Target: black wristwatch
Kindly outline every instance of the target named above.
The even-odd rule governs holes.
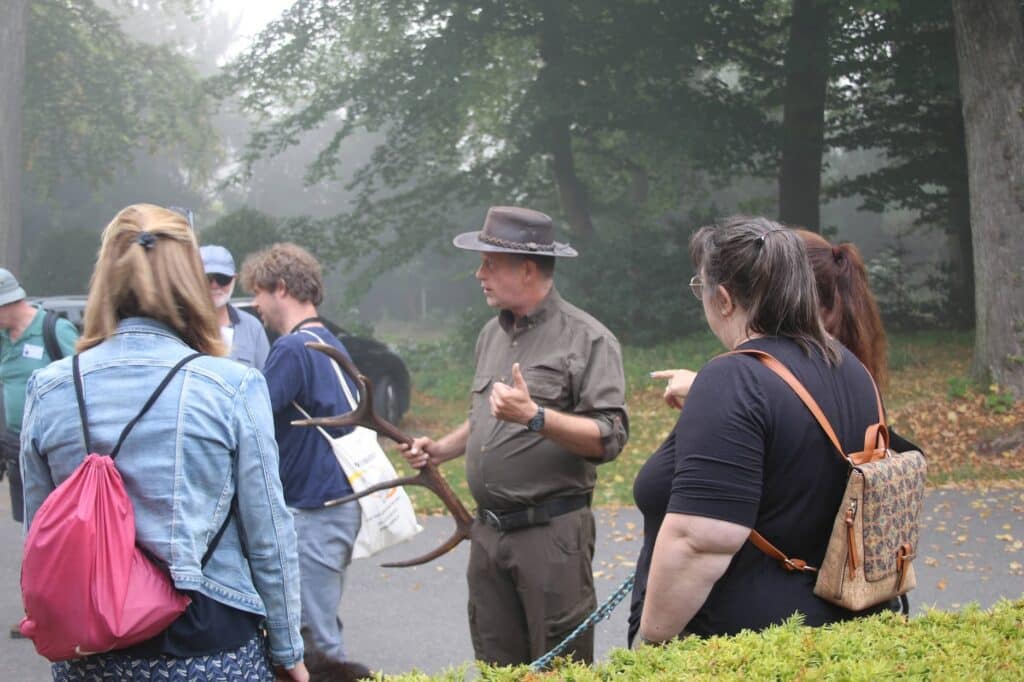
[[[539,406],[537,412],[527,423],[528,430],[534,432],[539,432],[544,428],[545,422],[545,410],[543,406]]]

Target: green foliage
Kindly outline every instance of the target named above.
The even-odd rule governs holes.
[[[967,397],[968,392],[972,385],[972,381],[968,377],[955,376],[947,378],[947,387],[948,385],[947,396],[951,399],[962,399]]]
[[[702,306],[693,296],[688,285],[693,269],[689,253],[690,230],[712,221],[712,216],[695,213],[672,220],[643,221],[643,217],[622,216],[619,229],[573,242],[582,254],[581,258],[559,262],[556,271],[560,289],[566,298],[600,320],[624,343],[645,346],[678,338],[685,334],[706,328]]]
[[[984,396],[984,403],[987,409],[997,414],[1005,414],[1013,407],[1015,400],[1013,393],[994,384],[991,384]]]
[[[162,152],[168,165],[175,165],[194,187],[204,183],[221,152],[210,120],[211,98],[205,93],[195,68],[170,45],[153,46],[136,41],[121,30],[117,17],[94,0],[34,0],[29,6],[23,133],[23,152],[28,186],[44,197],[50,197],[61,179],[69,176],[86,180],[94,188],[110,180],[118,169],[132,164],[136,151]]]
[[[203,244],[218,244],[228,249],[232,254],[239,268],[247,255],[269,246],[282,239],[278,220],[268,214],[246,207],[242,207],[219,218],[213,225],[201,229],[200,240]]]
[[[1024,667],[1024,647],[1020,647],[1024,622],[1024,601],[1003,601],[986,612],[973,605],[960,612],[931,611],[908,622],[900,615],[887,613],[817,628],[805,627],[796,615],[783,624],[758,633],[746,631],[732,637],[688,638],[659,647],[645,646],[633,651],[614,649],[606,663],[592,666],[562,661],[547,675],[530,674],[526,666],[500,668],[481,665],[480,679],[496,682],[530,679],[573,680],[580,682],[605,682],[611,680],[661,681],[690,680],[834,680],[923,679],[942,680],[965,679],[1007,680],[1017,678]],[[399,682],[463,679],[453,670],[432,677],[419,673],[390,677]]]
[[[883,250],[880,254],[866,264],[871,285],[887,328],[906,330],[925,327],[934,327],[945,321],[939,314],[942,305],[941,290],[935,286],[935,273],[929,266],[913,262],[909,257],[909,251],[902,239],[897,239],[896,244]]]
[[[693,184],[692,164],[718,179],[748,165],[771,145],[758,131],[772,127],[761,108],[743,98],[720,77],[720,69],[732,62],[762,4],[735,0],[713,4],[654,1],[549,3],[536,0],[469,4],[453,0],[384,3],[356,0],[333,3],[299,0],[279,21],[272,23],[218,84],[221,94],[239,94],[245,107],[265,121],[246,147],[245,166],[292,146],[307,131],[324,126],[337,132],[308,169],[310,183],[353,172],[356,197],[352,211],[322,224],[321,251],[376,273],[402,264],[423,249],[446,240],[452,216],[465,208],[515,202],[559,214],[560,193],[567,185],[553,186],[552,159],[557,155],[579,181],[581,198],[603,238],[620,231],[622,205],[657,217],[679,204],[679,188]],[[363,131],[379,132],[385,138],[364,167],[348,169],[341,154],[343,140]]]

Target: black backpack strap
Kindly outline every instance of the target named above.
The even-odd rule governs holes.
[[[177,372],[186,364],[192,360],[203,354],[198,352],[189,355],[181,359],[167,374],[143,406],[138,414],[126,426],[122,432],[115,446],[109,455],[112,459],[116,457],[122,444],[133,427],[152,406]]]
[[[64,354],[59,344],[56,333],[56,326],[59,319],[59,316],[42,308],[43,316],[44,314],[42,329],[44,348],[51,361],[55,361],[63,358]]]
[[[76,393],[76,398],[78,406],[84,439],[86,453],[90,455],[93,451],[91,443],[84,398],[83,385],[79,362],[79,354],[75,353],[72,360],[73,376]]]
[[[109,456],[115,458],[126,437],[134,426],[151,407],[178,371],[190,361],[202,355],[202,353],[193,353],[181,359],[167,374],[143,406],[139,412],[126,426],[122,432],[115,446]],[[84,395],[82,378],[79,366],[79,353],[73,357],[73,374],[79,411],[87,453],[92,452]]]
[[[237,490],[231,501],[229,512],[224,521],[212,539],[208,547],[201,560],[201,569],[205,567],[215,551],[233,516],[238,516],[237,511]],[[248,560],[248,553],[245,547],[245,543],[241,535],[241,530],[239,527],[239,535],[241,550],[244,557]]]

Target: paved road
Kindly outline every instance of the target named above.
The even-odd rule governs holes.
[[[418,669],[432,674],[471,661],[472,655],[465,613],[466,591],[463,573],[468,553],[466,544],[431,564],[411,569],[382,569],[380,561],[415,556],[440,543],[453,529],[448,517],[428,517],[422,520],[426,530],[411,542],[369,560],[357,561],[351,568],[341,612],[346,624],[349,655],[381,671],[396,673]],[[956,610],[973,601],[987,608],[1002,597],[1021,598],[1024,592],[1024,488],[977,491],[934,490],[927,494],[924,527],[917,566],[919,586],[910,596],[915,613],[928,606]],[[597,553],[594,568],[601,602],[630,574],[640,543],[641,523],[634,509],[599,510]],[[0,541],[10,550],[0,555],[0,610],[12,624],[21,612],[18,584],[20,529],[7,520],[0,523]],[[48,664],[35,654],[30,641],[0,638],[0,680],[49,680]],[[597,656],[604,659],[612,647],[624,645],[627,606],[623,605],[597,627]],[[0,518],[9,519],[7,491],[0,493]]]

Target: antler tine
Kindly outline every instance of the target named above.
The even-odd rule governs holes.
[[[414,559],[404,561],[383,563],[382,567],[409,567],[424,564],[437,558],[450,551],[464,539],[468,539],[470,535],[457,530],[446,542],[430,552]]]
[[[435,464],[429,463],[416,474],[379,483],[351,495],[327,502],[324,506],[330,506],[347,503],[384,489],[407,485],[418,485],[429,489],[439,497],[453,516],[456,523],[456,532],[444,543],[434,550],[420,557],[406,561],[382,564],[387,567],[406,567],[426,563],[450,551],[463,539],[468,539],[473,518],[446,481]],[[363,426],[384,435],[397,443],[412,444],[414,440],[389,422],[376,415],[373,409],[373,395],[372,382],[360,372],[346,355],[331,345],[309,341],[306,346],[324,353],[337,362],[345,372],[360,384],[360,398],[355,410],[343,415],[295,420],[291,424],[303,426]]]
[[[346,355],[332,345],[315,342],[306,342],[306,346],[327,355],[338,363],[346,374],[356,380],[360,388],[358,405],[351,413],[330,417],[320,417],[293,421],[292,425],[341,427],[348,426],[363,426],[379,433],[398,443],[412,444],[412,439],[397,429],[394,425],[378,416],[373,410],[373,391],[372,382],[364,375],[359,370]]]

